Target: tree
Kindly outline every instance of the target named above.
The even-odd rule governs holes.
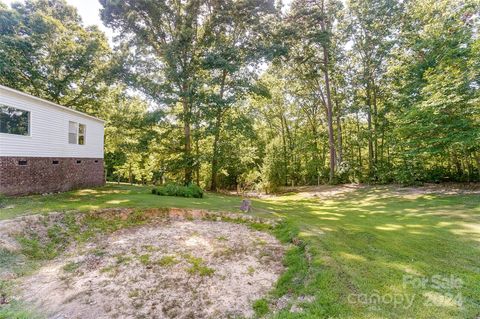
[[[480,57],[478,49],[478,35],[475,30],[480,24],[474,17],[478,12],[478,3],[474,1],[457,2],[443,1],[416,1],[409,4],[400,36],[400,43],[390,69],[394,82],[397,102],[396,106],[398,125],[395,131],[398,135],[402,153],[398,156],[403,159],[403,171],[414,171],[416,179],[422,180],[429,170],[435,180],[450,179],[461,180],[474,178],[473,167],[475,162],[478,170],[478,150],[480,143],[478,95],[479,97],[479,70],[477,66]]]
[[[211,129],[214,138],[212,148],[211,171],[211,190],[217,190],[217,174],[220,167],[219,158],[219,147],[222,127],[225,114],[234,103],[250,92],[259,93],[254,83],[257,73],[257,67],[268,53],[268,44],[265,38],[268,34],[269,23],[276,11],[272,0],[247,0],[243,1],[223,0],[210,2],[209,7],[212,16],[206,25],[205,37],[203,45],[202,64],[202,69],[206,71],[206,88],[203,92],[207,105],[205,113],[213,119]]]
[[[163,0],[159,1],[145,0],[110,1],[101,0],[102,7],[101,15],[105,24],[120,32],[123,36],[119,40],[132,58],[127,66],[130,74],[131,83],[159,103],[175,107],[177,103],[181,105],[181,110],[177,116],[178,120],[182,122],[184,139],[183,156],[184,182],[188,184],[192,181],[192,172],[191,119],[193,106],[198,87],[198,68],[200,49],[205,30],[204,25],[208,20],[209,12],[206,2],[195,0],[182,1],[178,0]]]
[[[313,83],[316,88],[316,94],[321,102],[325,110],[328,130],[329,156],[329,178],[330,182],[334,182],[336,163],[335,136],[333,118],[333,109],[330,74],[333,67],[330,60],[332,53],[331,41],[334,34],[334,22],[340,7],[340,3],[335,1],[321,0],[322,1],[304,0],[297,0],[292,3],[292,11],[289,17],[293,50],[291,50],[295,64],[305,65],[301,70],[307,78]]]
[[[89,112],[95,112],[99,107],[98,102],[104,91],[109,78],[111,50],[103,33],[96,27],[83,27],[79,16],[75,9],[62,0],[28,0],[24,3],[14,3],[11,9],[0,7],[0,74],[0,83],[7,86],[18,89],[66,106]]]
[[[396,1],[390,0],[359,0],[359,1],[348,1],[348,31],[353,44],[351,53],[356,61],[357,70],[356,79],[359,83],[361,90],[359,93],[366,107],[367,122],[368,128],[367,134],[368,140],[368,169],[370,178],[375,178],[378,158],[379,110],[379,106],[383,91],[380,88],[386,72],[386,61],[394,44],[396,39],[394,35],[397,28],[397,22],[400,10],[399,9],[400,4]]]

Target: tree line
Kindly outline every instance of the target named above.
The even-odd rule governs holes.
[[[271,0],[100,0],[102,22],[116,32],[114,45],[110,45],[105,35],[96,26],[85,26],[75,9],[62,0],[27,0],[9,7],[0,1],[0,83],[102,118],[106,120],[105,162],[109,179],[145,183],[181,182],[186,184],[195,183],[214,190],[221,188],[255,188],[272,191],[280,186],[351,182],[415,184],[423,182],[480,181],[480,5],[477,0],[454,1],[444,0],[346,0],[294,0],[288,3]]]

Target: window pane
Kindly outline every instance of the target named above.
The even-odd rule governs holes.
[[[78,133],[79,131],[78,139],[78,143],[79,145],[83,145],[85,144],[85,140],[86,126],[83,124],[79,124],[79,128]]]
[[[74,133],[69,133],[69,143],[72,144],[76,144],[77,142],[77,135]]]
[[[3,133],[21,135],[29,135],[29,122],[30,112],[22,110],[16,108],[3,105],[0,105],[0,132]]]
[[[69,133],[75,133],[76,135],[77,131],[77,123],[75,122],[70,121],[69,124]]]
[[[70,121],[69,124],[69,143],[72,144],[77,144],[77,123],[75,122]]]

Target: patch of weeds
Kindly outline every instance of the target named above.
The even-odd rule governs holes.
[[[251,266],[249,266],[247,270],[247,274],[251,276],[252,275],[255,273],[255,268]]]
[[[216,238],[218,239],[216,240],[221,241],[228,241],[228,238],[224,236],[220,236]]]
[[[142,248],[149,252],[155,252],[160,250],[161,249],[152,245],[143,245]]]
[[[111,266],[106,266],[100,269],[100,273],[112,273],[116,271],[117,269],[118,268],[114,265],[109,265]]]
[[[102,257],[106,255],[107,254],[105,250],[100,248],[97,248],[93,250],[92,249],[91,254],[92,254],[97,257]]]
[[[82,264],[82,262],[74,262],[72,261],[63,266],[62,269],[66,272],[70,272],[68,273],[75,272]]]
[[[34,260],[45,260],[52,259],[58,256],[81,232],[80,227],[77,223],[73,213],[66,213],[57,223],[46,230],[46,235],[42,239],[35,233],[28,233],[21,235],[16,238],[22,247],[22,253],[26,256]],[[43,218],[41,222],[46,227],[48,227],[48,218]]]
[[[32,237],[22,236],[17,237],[17,241],[19,242],[22,247],[22,253],[26,256],[34,260],[39,260],[52,259],[57,256],[59,252],[57,250],[54,243],[50,242],[44,243],[35,235],[30,236]]]
[[[140,262],[144,265],[149,265],[150,263],[150,256],[149,254],[146,254],[139,256],[139,258],[138,258]]]
[[[18,265],[23,264],[25,262],[20,254],[12,252],[8,250],[4,249],[0,249],[0,268],[4,271],[12,271],[17,272],[18,268]]]
[[[174,265],[178,263],[178,262],[174,256],[164,256],[155,262],[155,263],[163,267],[169,267]]]
[[[266,241],[260,238],[258,238],[255,240],[255,244],[259,246],[263,246],[262,247],[266,245],[267,244]]]
[[[26,309],[24,305],[20,303],[16,302],[12,302],[11,304],[5,305],[0,308],[0,319],[37,319],[41,318],[40,316]]]
[[[269,311],[269,308],[267,300],[263,299],[258,299],[260,300],[256,300],[253,304],[253,309],[257,317],[262,317],[266,315]]]
[[[264,223],[261,223],[251,222],[246,224],[248,225],[248,226],[256,230],[261,231],[267,231],[272,229],[272,226],[268,224]]]
[[[116,255],[116,264],[118,265],[125,264],[129,263],[132,259],[131,257],[126,256],[119,254],[121,255]]]
[[[133,289],[135,290],[130,291],[128,295],[129,298],[138,298],[140,296],[140,292],[142,292],[138,289]]]
[[[215,252],[213,256],[216,258],[221,257],[228,259],[230,258],[238,252],[234,249],[229,247],[225,247],[227,248],[220,250],[220,249],[216,251]]]
[[[90,239],[99,233],[108,233],[113,232],[122,228],[140,225],[144,224],[147,220],[143,212],[141,211],[133,211],[126,219],[116,218],[104,218],[93,213],[87,213],[83,219],[83,223],[84,225],[83,230],[79,236],[77,236],[79,241],[86,241]]]
[[[191,265],[191,267],[187,269],[187,272],[193,275],[206,276],[211,276],[214,274],[215,270],[206,266],[202,258],[193,257],[188,255],[187,257],[186,255],[186,259]]]

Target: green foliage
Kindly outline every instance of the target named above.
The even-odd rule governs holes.
[[[173,256],[162,256],[160,259],[155,262],[156,264],[161,266],[164,267],[170,267],[178,263],[179,261]]]
[[[278,138],[273,140],[266,146],[266,153],[264,158],[261,172],[262,188],[263,189],[268,192],[273,192],[277,190],[279,186],[286,186],[287,180],[287,163],[285,162],[281,146],[280,140]]]
[[[268,302],[264,299],[258,299],[260,300],[256,300],[253,305],[253,310],[255,311],[255,315],[260,318],[261,317],[265,316],[269,311],[269,309]]]
[[[105,92],[105,84],[110,81],[110,59],[112,53],[104,34],[97,27],[83,27],[76,9],[62,0],[49,1],[45,0],[36,1],[31,0],[16,4],[10,9],[0,7],[0,20],[3,24],[0,28],[0,83],[70,107],[74,107],[80,110],[94,113],[98,108],[101,97]]]
[[[272,0],[218,1],[162,0],[153,5],[148,1],[101,1],[103,22],[120,33],[113,51],[104,34],[96,27],[84,26],[76,9],[62,0],[28,0],[12,6],[0,5],[0,83],[105,119],[105,169],[109,181],[149,184],[161,184],[172,181],[182,184],[193,181],[204,188],[274,191],[283,186],[349,182],[418,184],[423,182],[476,181],[480,180],[479,65],[480,48],[477,1],[421,0],[404,1],[384,0],[324,1],[322,7],[310,1],[295,1],[287,8]],[[331,171],[330,162],[335,162],[335,171]]]
[[[154,189],[152,189],[152,194],[163,196],[173,196],[184,197],[203,198],[203,191],[198,185],[194,184],[190,184],[186,186],[173,183],[169,183],[165,185]]]
[[[26,306],[14,301],[6,305],[2,305],[0,309],[0,319],[39,319],[43,318],[42,316],[34,313],[30,311],[24,309]]]
[[[195,257],[188,255],[187,257],[186,255],[187,263],[188,261],[191,265],[187,270],[188,273],[193,275],[206,276],[212,276],[215,272],[215,270],[205,265],[205,262],[200,258]]]
[[[70,262],[63,266],[63,270],[66,272],[74,272],[80,267],[82,263],[80,262]]]
[[[151,261],[150,260],[150,256],[149,254],[145,254],[140,256],[139,257],[139,261],[144,265],[149,265]]]

